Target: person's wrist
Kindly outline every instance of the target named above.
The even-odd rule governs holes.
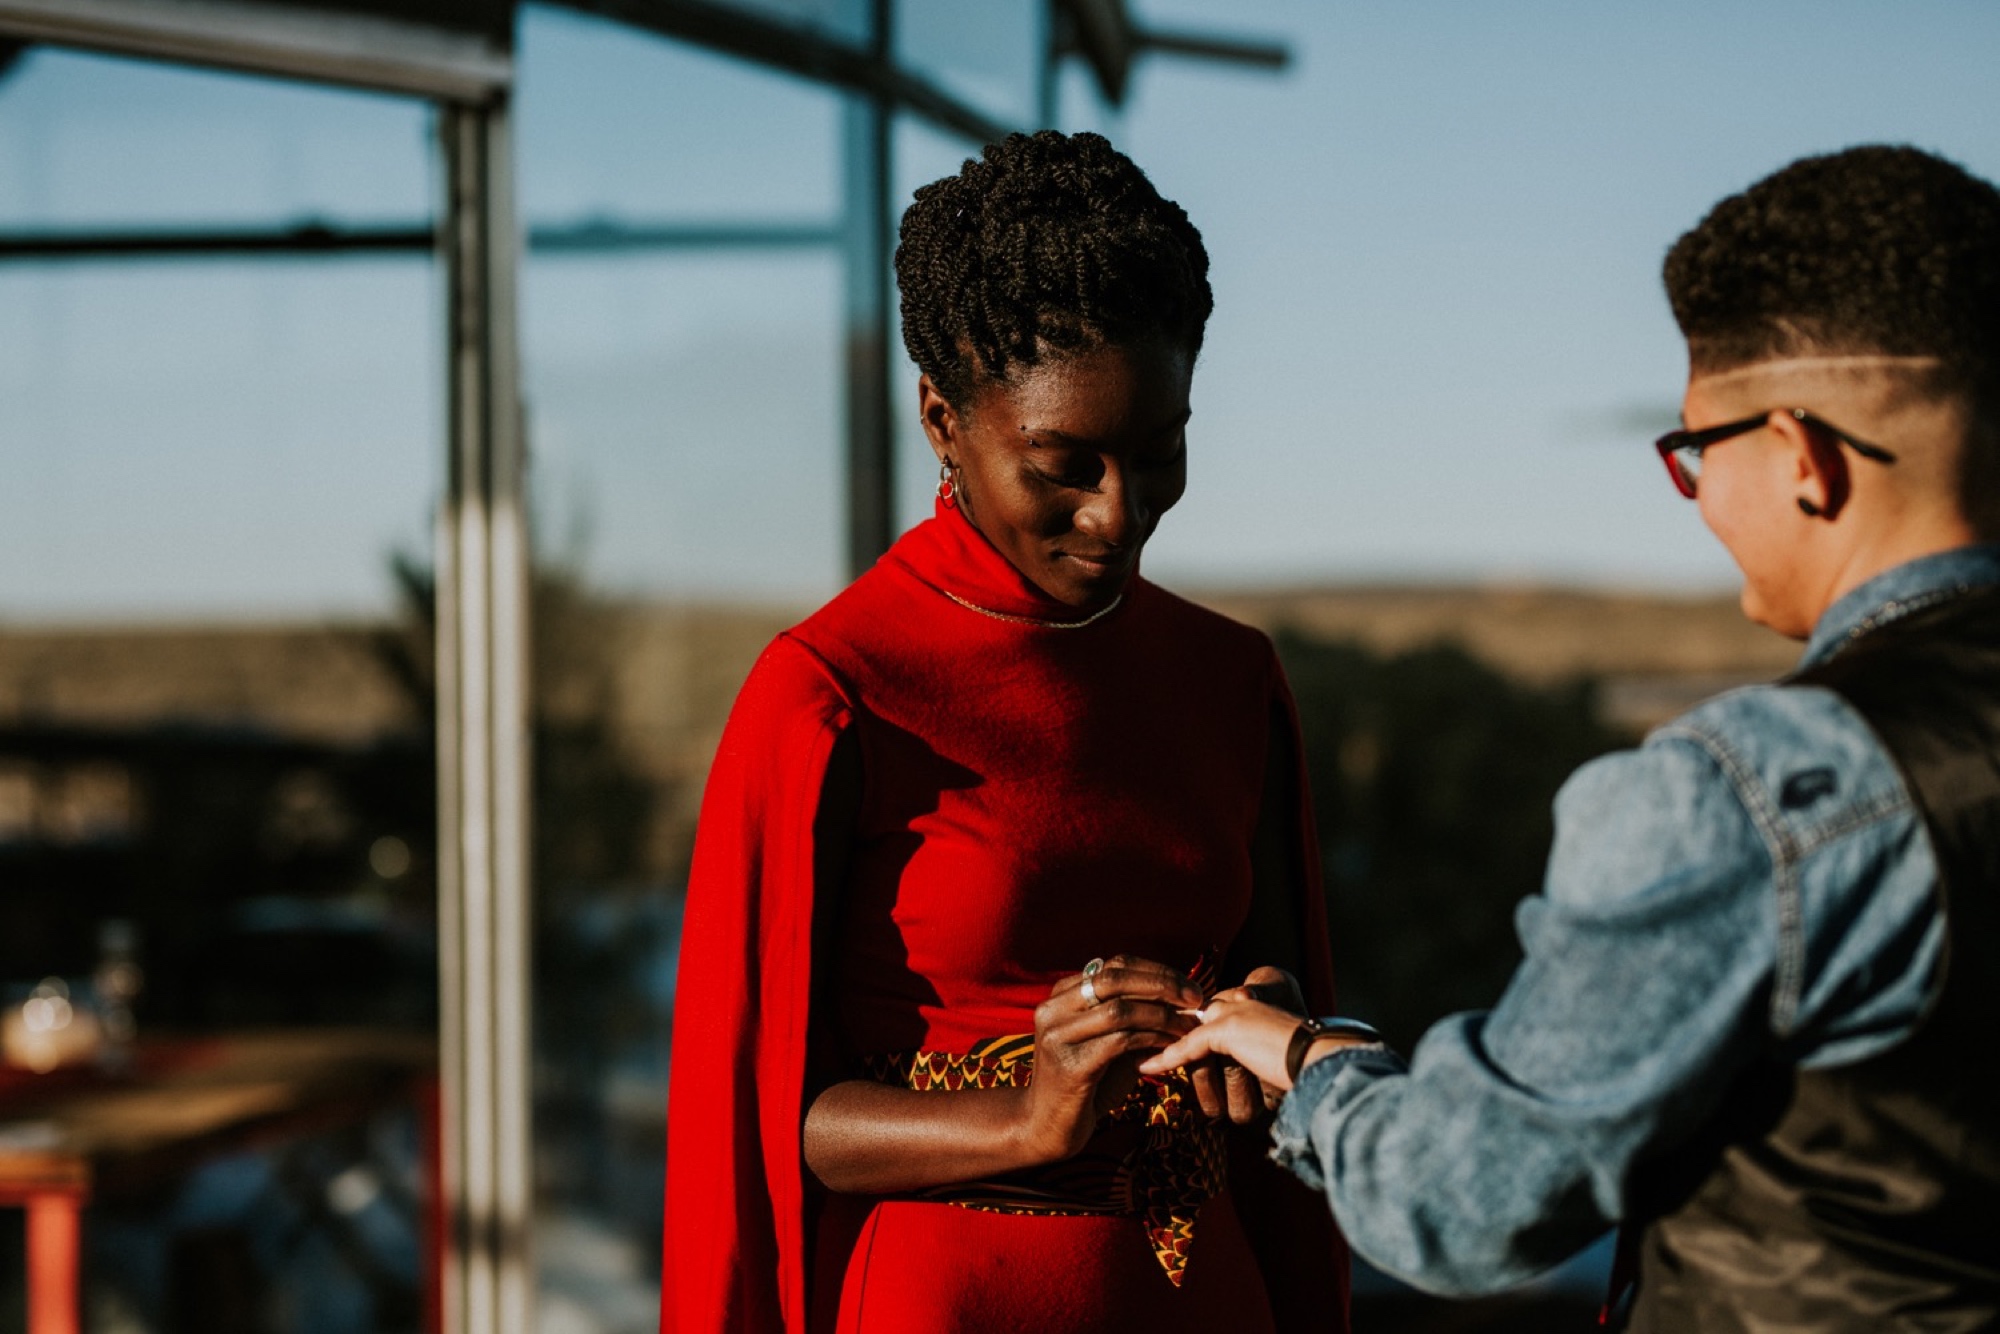
[[[1381,1035],[1371,1026],[1361,1021],[1337,1017],[1304,1019],[1293,1031],[1287,1049],[1285,1067],[1288,1085],[1295,1085],[1306,1067],[1348,1046],[1375,1044],[1382,1042]]]
[[[1076,1141],[1075,1124],[1070,1118],[1048,1115],[1050,1109],[1037,1103],[1031,1087],[991,1090],[1006,1097],[1013,1103],[1009,1120],[1011,1131],[1007,1142],[1006,1155],[1014,1169],[1044,1166],[1068,1159],[1081,1149],[1082,1143]],[[1083,1136],[1087,1142],[1087,1127]]]
[[[1318,1062],[1347,1048],[1365,1044],[1364,1040],[1351,1035],[1326,1035],[1313,1040],[1301,1064],[1301,1073]]]

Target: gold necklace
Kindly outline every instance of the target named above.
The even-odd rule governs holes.
[[[1085,627],[1107,616],[1121,605],[1123,598],[1122,592],[1102,609],[1076,621],[1063,621],[1047,620],[998,612],[978,605],[946,589],[939,589],[946,597],[958,605],[990,618],[1004,622],[1044,628],[1065,630]]]

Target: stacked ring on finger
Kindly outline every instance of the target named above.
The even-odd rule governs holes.
[[[1087,1006],[1096,1006],[1100,1001],[1095,985],[1095,978],[1105,966],[1104,958],[1094,958],[1085,965],[1082,971],[1081,993]]]

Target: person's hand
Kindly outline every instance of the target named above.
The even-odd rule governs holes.
[[[1140,1073],[1156,1075],[1218,1055],[1225,1056],[1248,1068],[1267,1090],[1288,1092],[1291,1086],[1286,1070],[1286,1058],[1291,1039],[1301,1020],[1298,1014],[1239,995],[1239,990],[1218,995],[1201,1013],[1202,1024],[1172,1045],[1141,1063]],[[1370,1039],[1339,1033],[1318,1038],[1306,1056],[1306,1065],[1345,1046],[1365,1045]]]
[[[1179,1012],[1201,1005],[1201,994],[1181,972],[1153,961],[1121,955],[1110,958],[1090,979],[1090,994],[1086,994],[1082,973],[1063,978],[1036,1011],[1034,1075],[1025,1092],[1022,1132],[1033,1159],[1052,1162],[1073,1156],[1087,1144],[1099,1116],[1122,1100],[1136,1083],[1139,1059],[1147,1052],[1171,1045],[1190,1031],[1195,1021]]]
[[[1253,1124],[1276,1108],[1282,1097],[1283,1085],[1273,1086],[1263,1081],[1245,1065],[1225,1054],[1215,1054],[1189,1063],[1187,1069],[1199,1106],[1213,1120],[1227,1119],[1238,1125]],[[1263,965],[1249,972],[1243,985],[1219,992],[1211,1002],[1257,1001],[1303,1017],[1307,1011],[1296,979],[1281,969]]]

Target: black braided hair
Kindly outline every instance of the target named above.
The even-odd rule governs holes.
[[[1004,381],[1019,367],[1088,347],[1163,339],[1197,355],[1213,302],[1203,241],[1179,205],[1162,197],[1138,167],[1099,134],[1016,133],[965,162],[959,173],[921,187],[903,217],[895,259],[906,349],[947,401],[963,406],[979,381]]]
[[[2000,190],[1942,158],[1911,147],[1872,145],[1797,161],[1722,202],[1672,247],[1663,267],[1668,295],[1697,371],[1721,371],[1776,357],[1809,353],[1915,355],[1939,357],[1947,381],[1987,402],[2000,400]]]

